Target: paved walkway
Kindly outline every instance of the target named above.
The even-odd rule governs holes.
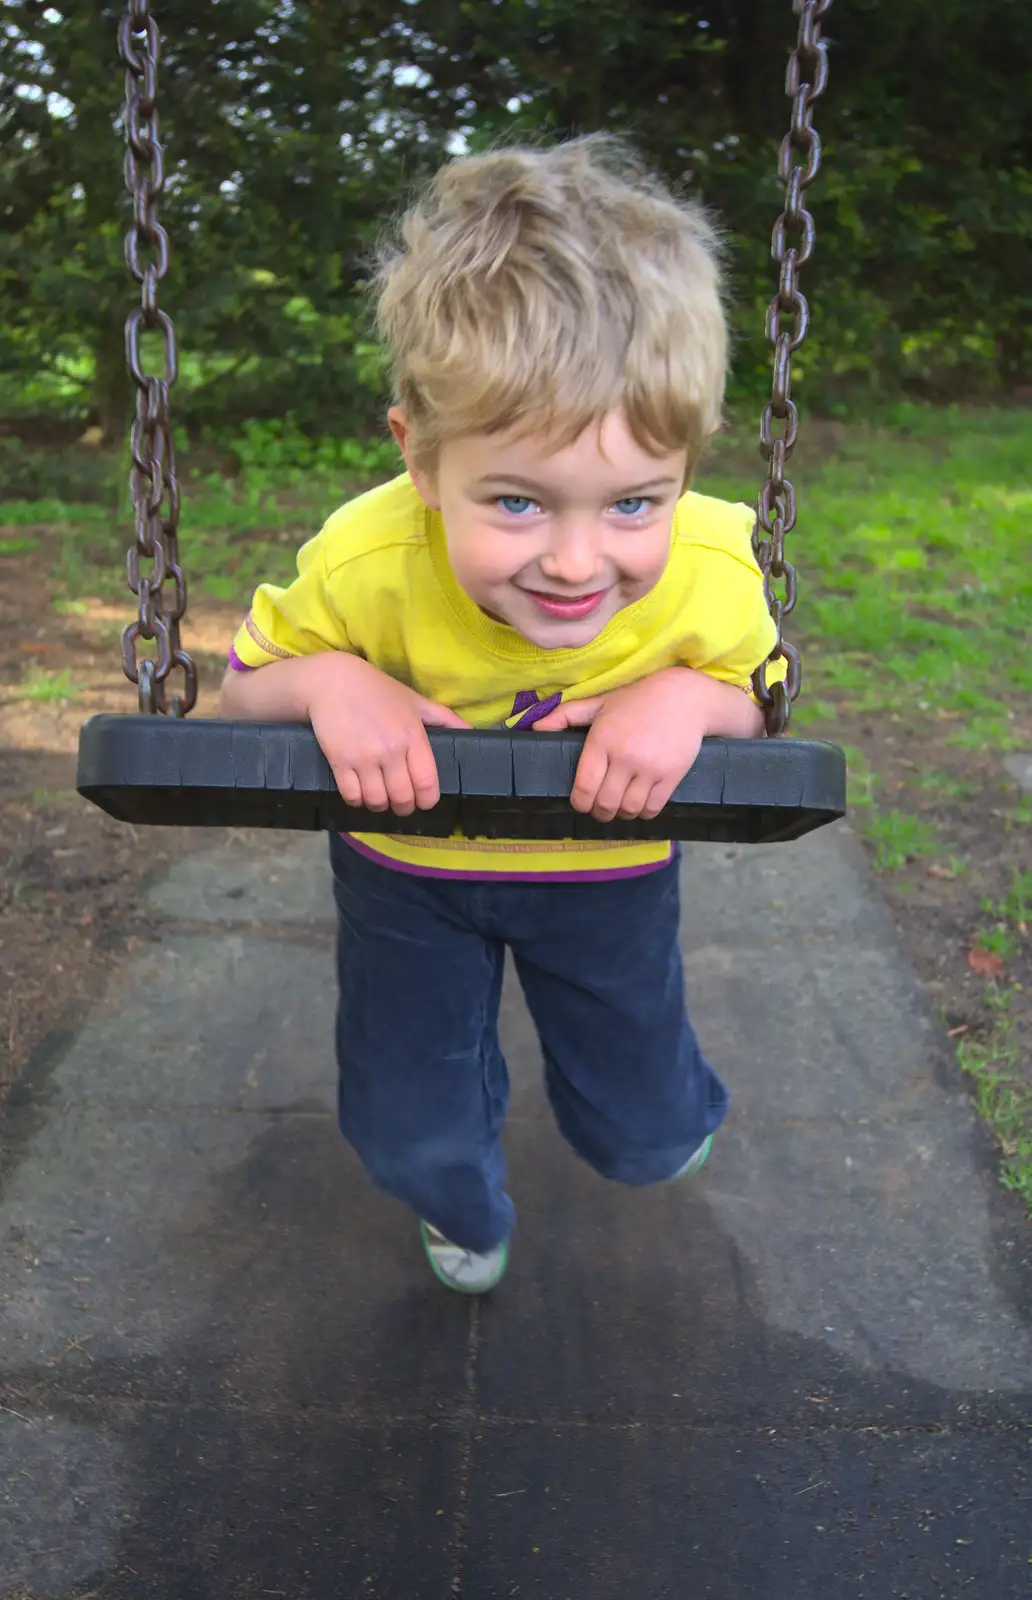
[[[236,845],[184,864],[152,894],[169,919],[167,936],[120,968],[77,1039],[21,1086],[8,1118],[0,1224],[0,1596],[5,1600],[227,1600],[264,1595],[300,1600],[661,1600],[931,1600],[958,1595],[1007,1600],[1032,1591],[1032,1230],[996,1180],[994,1159],[846,829],[768,852],[696,847],[685,871],[687,965],[698,1030],[735,1090],[735,1112],[697,1182],[643,1193],[607,1186],[568,1154],[548,1121],[527,1017],[510,992],[505,1027],[515,1089],[508,1143],[521,1222],[510,1278],[487,1305],[450,1297],[430,1279],[407,1215],[367,1187],[333,1117],[331,908],[320,839],[270,836],[260,857]]]

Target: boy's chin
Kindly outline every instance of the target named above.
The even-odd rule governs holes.
[[[513,621],[509,624],[528,642],[543,650],[585,648],[594,643],[611,619],[606,615],[586,618],[577,621],[561,620],[542,620],[521,618],[519,622]]]

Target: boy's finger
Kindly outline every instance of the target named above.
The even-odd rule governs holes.
[[[415,792],[405,754],[393,759],[384,769],[383,774],[385,787],[391,810],[400,817],[410,815],[415,809]]]
[[[610,764],[605,777],[595,796],[591,811],[592,816],[597,820],[609,822],[622,812],[629,789],[633,786],[633,780],[626,767]]]
[[[408,749],[407,766],[414,794],[415,805],[422,810],[427,810],[436,805],[440,797],[438,772],[429,742],[424,732]]]
[[[334,769],[334,777],[339,791],[346,804],[357,808],[362,806],[362,786],[357,771],[349,767]]]
[[[632,820],[645,815],[645,807],[649,799],[653,786],[648,778],[635,777],[628,785],[620,801],[617,814],[621,819]]]
[[[588,726],[594,721],[603,704],[603,697],[599,696],[581,701],[574,701],[559,706],[552,712],[533,723],[534,731],[560,731],[572,727]]]
[[[424,725],[448,728],[466,729],[471,725],[450,708],[417,695],[420,717]]]
[[[579,760],[570,802],[574,809],[586,813],[591,811],[601,786],[606,779],[609,768],[609,760],[604,750],[589,738]]]
[[[640,815],[643,820],[651,820],[660,814],[669,801],[677,784],[668,780],[663,780],[654,784],[646,802],[641,810]]]
[[[389,801],[382,771],[377,767],[368,767],[361,770],[360,774],[362,797],[361,803],[368,809],[377,812],[389,810]]]

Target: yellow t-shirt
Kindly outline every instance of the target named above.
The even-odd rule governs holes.
[[[596,696],[674,665],[688,666],[749,692],[751,673],[773,648],[775,633],[750,543],[753,510],[688,491],[676,504],[669,561],[659,583],[642,599],[620,611],[587,647],[545,650],[485,614],[460,587],[449,564],[442,520],[422,500],[406,473],[342,506],[298,553],[298,577],[285,589],[263,583],[233,644],[230,661],[241,670],[329,650],[351,651],[428,698],[449,706],[475,728],[530,726],[542,702]],[[514,841],[356,833],[346,837],[365,854],[403,871],[452,877],[565,879],[635,874],[656,869],[670,860],[671,844],[652,841]]]

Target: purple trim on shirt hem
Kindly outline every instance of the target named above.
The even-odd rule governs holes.
[[[641,876],[667,867],[673,858],[674,848],[671,843],[667,857],[657,861],[640,864],[636,866],[604,869],[545,871],[492,871],[458,870],[414,865],[379,853],[347,833],[341,833],[340,837],[347,845],[365,858],[385,867],[413,876],[454,881],[562,883],[596,882]]]
[[[233,645],[230,645],[228,655],[228,665],[232,670],[240,672],[249,672],[256,669],[241,660]]]

